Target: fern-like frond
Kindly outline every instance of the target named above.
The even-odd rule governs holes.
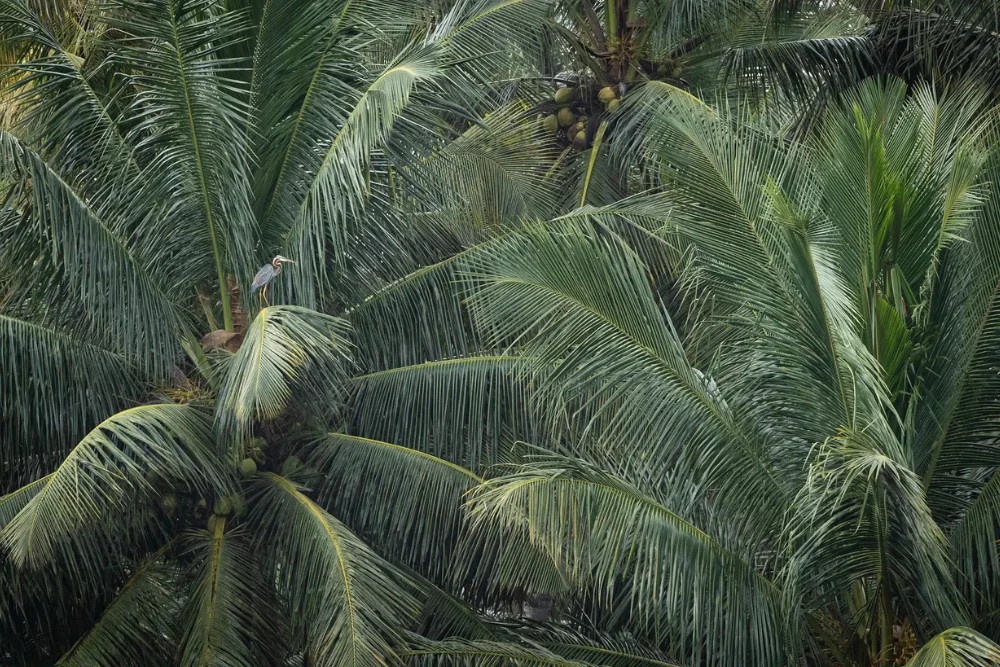
[[[983,636],[968,628],[957,627],[947,630],[929,640],[907,664],[910,667],[986,667],[1000,663],[1000,646]]]
[[[0,406],[4,415],[4,428],[0,438],[1,485],[20,484],[51,468],[81,436],[107,415],[125,407],[128,400],[137,397],[141,389],[133,368],[123,356],[79,338],[34,322],[0,314],[0,346],[4,351],[4,367],[0,379]],[[32,457],[24,456],[30,450]]]
[[[570,574],[572,582],[607,605],[613,605],[620,585],[628,586],[630,623],[636,631],[647,631],[668,641],[672,654],[682,659],[691,646],[704,647],[710,661],[720,664],[742,664],[747,655],[758,664],[775,664],[784,661],[786,620],[780,587],[755,570],[746,556],[731,552],[694,524],[620,479],[570,460],[555,460],[524,465],[510,474],[489,480],[473,496],[473,512],[479,526],[524,526],[533,541]]]

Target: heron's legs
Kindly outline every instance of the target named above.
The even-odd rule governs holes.
[[[269,285],[265,285],[262,290],[262,296],[265,303],[269,306],[270,306],[270,304],[267,298],[267,294],[266,293]]]

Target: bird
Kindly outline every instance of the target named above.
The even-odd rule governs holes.
[[[259,298],[267,302],[266,292],[268,283],[281,273],[283,263],[295,263],[295,261],[277,254],[270,264],[266,264],[259,269],[252,282],[251,291],[261,290]]]

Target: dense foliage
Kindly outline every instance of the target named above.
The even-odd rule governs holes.
[[[995,17],[988,2],[456,0],[0,0],[0,186],[0,665],[521,665],[584,667],[847,665],[1000,665],[1000,370],[1000,170]],[[277,253],[293,259],[261,294],[250,291],[254,273]]]

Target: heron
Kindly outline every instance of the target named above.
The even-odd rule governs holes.
[[[295,261],[277,254],[270,264],[266,264],[259,269],[252,282],[251,291],[261,290],[259,298],[271,305],[267,301],[266,293],[268,284],[277,276],[281,273],[283,263],[295,263]]]

